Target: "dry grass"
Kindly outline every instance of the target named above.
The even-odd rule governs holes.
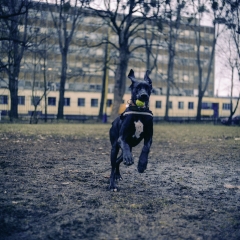
[[[230,139],[234,140],[240,138],[240,127],[228,127],[220,125],[200,124],[162,124],[160,125],[154,125],[154,140],[159,141],[175,141],[179,143],[190,142],[204,142],[218,139],[219,140]],[[14,124],[2,124],[0,130],[0,134],[12,134],[28,136],[49,135],[63,136],[65,137],[70,136],[68,137],[74,136],[78,138],[89,136],[90,137],[97,137],[104,138],[108,137],[108,133],[111,126],[110,124],[40,124],[36,125]]]

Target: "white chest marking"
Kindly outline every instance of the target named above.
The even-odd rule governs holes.
[[[136,122],[134,122],[135,126],[135,130],[136,130],[134,135],[132,136],[138,138],[139,138],[141,133],[143,132],[143,125],[141,121],[139,120]]]

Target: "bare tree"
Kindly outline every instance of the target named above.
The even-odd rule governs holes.
[[[184,0],[182,1],[173,2],[169,1],[166,1],[164,14],[165,14],[166,23],[168,27],[168,33],[166,39],[165,39],[167,43],[168,47],[168,59],[167,80],[166,102],[164,121],[168,121],[169,119],[169,105],[170,89],[174,82],[174,61],[176,53],[176,43],[178,39],[180,29],[182,10],[183,10],[185,6],[185,2]]]
[[[98,16],[102,18],[104,22],[108,25],[113,33],[117,38],[117,42],[109,41],[109,43],[112,47],[116,49],[118,53],[117,66],[115,74],[114,94],[114,98],[112,111],[111,118],[118,116],[119,107],[122,102],[123,96],[125,92],[126,88],[126,79],[128,64],[130,57],[131,53],[138,48],[146,45],[133,46],[134,41],[137,37],[139,33],[143,28],[143,24],[146,20],[150,18],[149,16],[154,14],[154,11],[151,11],[151,8],[157,10],[159,5],[158,4],[159,1],[150,1],[148,4],[144,1],[138,0],[140,1],[134,0],[126,1],[120,0],[113,4],[111,0],[104,0],[104,10],[99,6],[90,5],[89,8],[94,11]]]
[[[8,76],[8,84],[10,93],[11,103],[10,112],[9,116],[11,121],[18,118],[18,78],[20,70],[20,64],[25,50],[27,46],[27,30],[28,14],[28,10],[30,6],[31,0],[2,0],[0,5],[1,17],[1,23],[3,30],[4,36],[2,35],[1,39],[3,50],[5,53],[0,60],[0,65],[2,69]],[[7,58],[7,61],[3,60],[3,58]]]
[[[224,1],[222,0],[223,4],[226,4],[225,19],[224,18],[226,26],[227,24],[228,29],[230,29],[232,38],[234,41],[239,58],[240,58],[240,0],[228,0]]]
[[[33,66],[32,71],[32,105],[34,106],[34,110],[31,115],[30,122],[31,123],[37,124],[38,122],[38,114],[37,109],[43,98],[45,101],[45,121],[46,123],[47,115],[47,94],[49,90],[47,86],[47,74],[46,67],[47,55],[47,51],[49,47],[47,43],[48,38],[46,34],[42,34],[39,32],[39,28],[31,28],[28,30],[33,31],[34,31],[32,34],[33,38],[33,42],[31,46],[28,50],[32,53],[32,62],[31,66]],[[40,98],[37,94],[40,94],[35,89],[41,86],[35,86],[39,83],[37,80],[37,76],[39,76],[42,69],[43,73],[44,87],[44,89],[43,93]],[[43,66],[42,64],[43,61]]]
[[[155,68],[157,71],[158,67],[157,62],[158,59],[160,46],[162,45],[162,42],[161,42],[163,34],[162,33],[163,27],[162,22],[162,18],[160,17],[159,19],[156,15],[156,19],[149,21],[145,21],[144,24],[144,30],[143,28],[144,35],[142,36],[145,43],[146,61],[145,59],[146,65],[146,69],[150,70],[151,73]],[[141,60],[144,61],[144,59]]]
[[[198,75],[198,101],[196,121],[201,121],[201,117],[202,101],[210,80],[211,74],[214,74],[213,69],[215,50],[217,40],[220,35],[224,30],[223,28],[220,28],[220,24],[222,24],[222,16],[224,9],[224,4],[221,3],[221,1],[209,0],[192,0],[193,9],[194,13],[193,14],[193,18],[189,18],[189,22],[193,22],[193,27],[195,34],[196,44],[197,48],[196,55],[197,59]],[[211,48],[210,53],[208,59],[204,58],[204,54],[200,51],[203,45],[203,41],[202,33],[203,29],[201,25],[203,19],[206,14],[211,16],[212,20],[213,30],[213,38],[211,41]],[[203,74],[203,68],[207,69],[207,74],[205,77]]]
[[[223,62],[224,70],[227,74],[227,76],[224,76],[226,79],[228,86],[230,89],[230,102],[229,115],[227,123],[229,126],[232,122],[232,118],[235,113],[239,103],[240,96],[240,92],[239,89],[237,92],[237,90],[236,84],[235,86],[236,80],[239,81],[240,75],[238,74],[234,74],[237,72],[238,73],[239,72],[240,64],[240,60],[236,46],[234,43],[235,41],[232,37],[232,33],[228,29],[224,35],[221,41],[225,43],[220,43],[221,47],[221,58]],[[234,106],[233,100],[234,94],[234,87],[235,89],[235,94],[238,92],[239,97],[238,97],[236,105]],[[238,79],[237,80],[236,77],[238,75]]]
[[[47,41],[49,38],[50,37],[46,35],[48,34],[44,34],[44,41],[42,43],[42,48],[39,52],[42,63],[41,66],[42,66],[42,70],[44,83],[44,104],[45,102],[44,111],[44,121],[47,122],[47,116],[48,110],[47,105],[48,107],[47,97],[47,93],[49,90],[49,88],[47,82],[47,67],[48,51],[51,50],[52,47],[50,43],[49,45],[49,41]]]
[[[72,1],[66,0],[62,0],[60,1],[56,0],[54,5],[49,4],[50,10],[52,16],[53,22],[57,32],[58,36],[60,50],[62,59],[61,64],[61,74],[60,81],[59,98],[57,119],[63,119],[64,99],[65,89],[65,85],[67,78],[68,58],[67,60],[69,48],[76,28],[80,23],[82,14],[82,10],[84,6],[88,1],[86,0],[76,0]]]
[[[110,50],[109,45],[109,38],[110,32],[108,27],[107,37],[106,38],[106,43],[104,53],[104,57],[103,72],[102,85],[102,89],[100,105],[98,118],[101,122],[101,119],[104,123],[107,122],[107,111],[106,113],[107,105],[107,99],[108,87],[109,69],[109,65],[110,59],[109,54]]]

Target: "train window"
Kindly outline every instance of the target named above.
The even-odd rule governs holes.
[[[169,109],[170,109],[174,108],[172,106],[172,101],[169,101]]]
[[[18,96],[18,105],[25,105],[25,96]]]
[[[222,105],[222,109],[225,110],[230,110],[231,106],[230,108],[230,103],[223,103]]]
[[[184,102],[178,102],[178,109],[184,109]]]
[[[51,106],[56,106],[56,97],[48,97],[48,105]]]
[[[194,109],[194,102],[188,102],[188,109]]]
[[[8,96],[7,95],[4,95],[0,96],[0,104],[8,104]]]
[[[85,98],[78,98],[78,106],[85,106]]]
[[[98,99],[91,99],[91,107],[98,107]]]
[[[212,103],[208,102],[202,102],[202,109],[212,109]]]
[[[111,107],[112,103],[112,99],[107,99],[107,107]]]
[[[70,106],[70,98],[64,98],[64,106]]]
[[[162,101],[156,101],[155,105],[155,109],[156,108],[160,109],[162,107],[161,104],[162,106],[161,102]]]
[[[40,97],[38,96],[33,96],[31,99],[31,105],[32,105],[36,106],[40,104]]]

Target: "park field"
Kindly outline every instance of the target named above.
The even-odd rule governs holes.
[[[120,192],[112,192],[108,190],[110,171],[110,154],[111,148],[108,135],[110,124],[39,124],[35,125],[21,124],[0,124],[0,239],[14,240],[25,239],[113,239],[117,240],[126,239],[222,239],[240,239],[240,127],[205,124],[162,124],[154,125],[154,134],[147,171],[139,175],[136,167],[142,144],[133,149],[135,164],[128,167],[121,163],[120,169],[123,180],[118,183]]]

